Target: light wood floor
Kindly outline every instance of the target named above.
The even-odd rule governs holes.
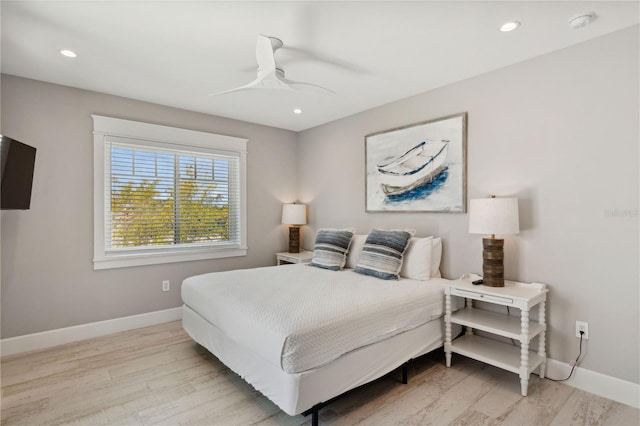
[[[31,353],[2,358],[1,424],[6,425],[153,425],[250,425],[297,425],[310,423],[310,418],[289,416],[234,374],[204,349],[196,344],[182,331],[179,321],[98,338]],[[328,425],[429,425],[639,425],[639,410],[551,381],[532,376],[528,398],[519,396],[519,380],[516,375],[457,355],[451,369],[445,368],[442,352],[438,351],[411,363],[409,370],[409,385],[401,385],[398,374],[390,375],[347,395],[320,411],[320,423]]]

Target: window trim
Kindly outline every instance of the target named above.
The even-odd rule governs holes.
[[[92,114],[93,121],[94,165],[94,270],[210,259],[243,256],[247,255],[247,194],[246,175],[247,139],[223,135],[102,116]],[[145,142],[172,144],[188,147],[228,151],[239,154],[240,222],[240,246],[226,247],[162,247],[150,252],[118,253],[106,252],[105,245],[105,139],[109,136],[143,140]]]

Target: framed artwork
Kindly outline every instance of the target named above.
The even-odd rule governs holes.
[[[405,212],[466,212],[466,130],[467,112],[372,134],[365,137],[366,203],[366,211],[371,212],[396,211]]]

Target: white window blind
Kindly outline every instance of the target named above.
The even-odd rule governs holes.
[[[97,116],[93,116],[94,121],[95,207],[94,267],[98,269],[242,255],[246,254],[245,170],[246,156],[245,143],[243,139]],[[240,142],[239,150],[234,148]]]
[[[239,155],[178,149],[169,147],[148,147],[141,141],[137,143],[114,137],[106,137],[105,156],[109,168],[105,167],[105,250],[110,251],[138,250],[163,246],[194,246],[198,245],[229,246],[240,247],[239,186]]]

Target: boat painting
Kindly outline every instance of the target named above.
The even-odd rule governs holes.
[[[420,186],[431,183],[442,171],[446,169],[446,161],[449,144],[449,140],[436,141],[423,141],[418,144],[406,152],[395,158],[393,157],[377,165],[378,171],[381,174],[380,179],[380,184],[383,191],[386,195],[400,195]]]
[[[455,115],[373,134],[365,137],[366,211],[371,212],[388,211],[411,212],[466,212],[466,113]]]

